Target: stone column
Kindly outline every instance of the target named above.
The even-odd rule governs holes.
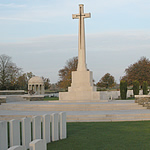
[[[46,93],[44,91],[44,85],[41,85],[41,94],[42,94]]]
[[[36,84],[34,84],[34,91],[36,95]]]
[[[38,88],[37,92],[38,90],[38,95],[42,94],[41,93],[40,88],[40,84],[38,84]]]
[[[34,85],[32,83],[31,88],[31,90],[35,91],[34,90]]]
[[[30,90],[30,85],[28,83],[28,95]]]

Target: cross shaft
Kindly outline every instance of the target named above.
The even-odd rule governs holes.
[[[85,5],[81,4],[79,6],[79,14],[73,14],[72,17],[74,19],[79,19],[79,28],[78,43],[78,65],[77,70],[79,71],[83,71],[87,70],[86,63],[85,47],[85,31],[84,22],[84,18],[90,18],[91,16],[91,14],[89,13],[84,13],[84,6]]]

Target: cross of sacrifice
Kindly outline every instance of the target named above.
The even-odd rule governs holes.
[[[91,13],[84,13],[84,6],[85,5],[81,4],[79,6],[79,14],[73,14],[72,17],[74,19],[79,19],[79,28],[78,43],[78,64],[77,71],[85,71],[87,70],[86,63],[85,47],[85,31],[84,22],[84,18],[89,18],[91,17]]]

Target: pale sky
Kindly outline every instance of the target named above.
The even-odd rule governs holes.
[[[91,18],[85,19],[86,31],[86,46],[87,66],[91,72],[93,70],[93,78],[97,83],[104,74],[109,73],[114,76],[118,84],[120,77],[124,75],[124,70],[131,64],[135,63],[143,56],[150,58],[150,0],[75,0],[4,0],[0,0],[0,55],[3,54],[9,55],[17,66],[22,68],[24,72],[32,72],[36,75],[50,78],[51,83],[55,83],[59,80],[58,71],[64,67],[67,60],[78,55],[78,19],[73,20],[71,15],[79,12],[78,4],[84,4],[85,13],[91,13]]]

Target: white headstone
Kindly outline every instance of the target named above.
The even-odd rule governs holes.
[[[5,121],[0,121],[0,150],[6,150],[8,147],[8,140],[7,127],[7,122]]]
[[[30,143],[30,150],[47,150],[47,146],[45,140],[38,139],[33,141]]]
[[[32,119],[33,135],[33,140],[37,139],[41,139],[41,117],[39,116],[34,116]]]
[[[51,141],[50,138],[50,115],[43,115],[42,119],[43,125],[42,123],[43,129],[43,139],[47,142],[45,143],[49,143]]]
[[[26,146],[27,150],[29,148],[29,144],[31,141],[31,118],[22,118],[22,145],[25,146]]]
[[[11,147],[8,149],[6,150],[26,150],[26,147],[24,146],[14,146],[12,147]]]
[[[10,128],[9,126],[10,134],[10,146],[13,146],[20,145],[20,121],[18,120],[13,120],[15,119],[11,120],[10,121]]]
[[[52,141],[56,141],[59,140],[59,136],[58,123],[58,118],[59,120],[58,116],[59,117],[57,113],[53,113],[51,116],[52,126]]]
[[[67,135],[66,124],[66,112],[61,112],[60,114],[59,112],[60,124],[60,139],[64,139],[68,136],[65,135]]]

